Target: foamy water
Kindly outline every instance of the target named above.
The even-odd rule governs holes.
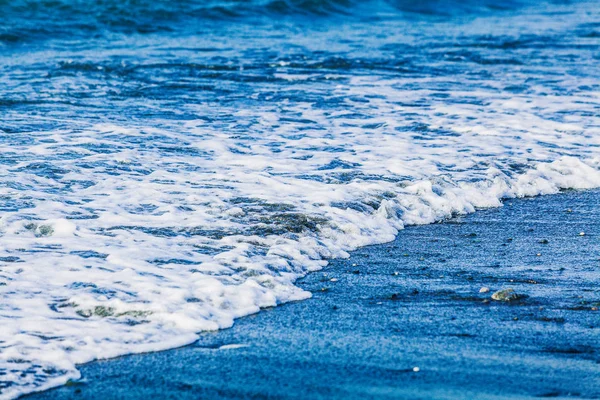
[[[0,398],[11,398],[79,378],[76,364],[131,353],[166,349],[194,342],[198,332],[230,327],[235,319],[284,302],[309,298],[293,281],[360,246],[391,241],[405,225],[433,223],[455,214],[501,205],[502,198],[555,193],[562,189],[600,187],[600,10],[593,1],[562,5],[512,3],[504,10],[487,5],[426,3],[417,10],[402,2],[353,3],[349,1],[248,3],[215,2],[201,8],[193,2],[128,6],[108,2],[87,12],[84,4],[66,0],[62,3],[20,2],[0,6],[0,13],[10,17],[0,31],[0,270]]]

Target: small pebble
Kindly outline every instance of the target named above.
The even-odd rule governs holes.
[[[482,287],[479,291],[479,293],[486,293],[490,292],[490,288],[486,287]]]
[[[508,288],[506,289],[500,290],[494,293],[491,297],[493,300],[507,302],[518,300],[526,296],[524,296],[515,292],[512,288]]]

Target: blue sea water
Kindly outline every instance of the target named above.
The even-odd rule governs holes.
[[[500,205],[503,198],[553,193],[562,189],[600,187],[600,8],[596,1],[436,1],[354,0],[152,1],[0,0],[0,369],[0,399],[55,386],[79,376],[75,364],[128,353],[164,349],[192,342],[199,331],[229,327],[235,318],[284,302],[310,296],[293,284],[297,278],[358,247],[391,240],[405,225],[432,223],[452,215]]]

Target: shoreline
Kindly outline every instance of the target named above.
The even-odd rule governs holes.
[[[319,398],[420,397],[513,394],[600,397],[592,385],[598,354],[592,334],[597,335],[598,274],[595,219],[582,228],[600,202],[596,195],[565,193],[557,200],[511,200],[569,190],[600,189],[600,7],[591,0],[497,2],[490,0],[436,2],[326,0],[170,1],[135,2],[58,0],[29,3],[0,1],[6,23],[0,30],[0,45],[6,60],[0,93],[3,118],[0,128],[0,297],[0,400],[9,400],[69,383],[45,396],[120,398]],[[449,218],[501,206],[505,201],[514,211],[480,211],[473,217]],[[498,296],[519,300],[505,305],[492,300],[494,292],[514,287]],[[587,212],[562,203],[580,200]]]
[[[237,320],[232,328],[203,334],[194,344],[167,351],[130,355],[108,360],[101,360],[80,366],[83,381],[22,397],[68,399],[93,397],[138,399],[153,395],[163,398],[248,398],[295,398],[280,392],[282,382],[314,398],[385,398],[389,397],[416,398],[458,398],[469,393],[479,398],[534,397],[600,397],[593,378],[600,375],[600,360],[593,340],[600,327],[600,314],[592,309],[600,297],[594,286],[600,279],[591,268],[600,256],[598,215],[599,191],[567,191],[556,195],[506,200],[503,207],[454,218],[439,224],[406,227],[393,242],[361,248],[353,252],[350,258],[332,260],[327,268],[299,280],[296,284],[314,294],[310,300],[288,303]],[[509,286],[528,297],[506,304],[489,299],[493,292]],[[521,383],[501,381],[518,376]],[[478,293],[480,287],[490,287],[490,293]],[[581,245],[586,245],[587,255],[580,252]]]

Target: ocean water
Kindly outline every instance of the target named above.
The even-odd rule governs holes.
[[[285,302],[310,297],[293,281],[358,247],[392,240],[405,225],[434,223],[452,215],[500,205],[503,198],[555,193],[562,189],[600,187],[600,8],[597,1],[538,1],[266,0],[238,1],[0,0],[0,323],[0,399],[57,386],[80,376],[75,364],[124,354],[166,349],[194,342],[197,332],[230,327],[236,318]]]

